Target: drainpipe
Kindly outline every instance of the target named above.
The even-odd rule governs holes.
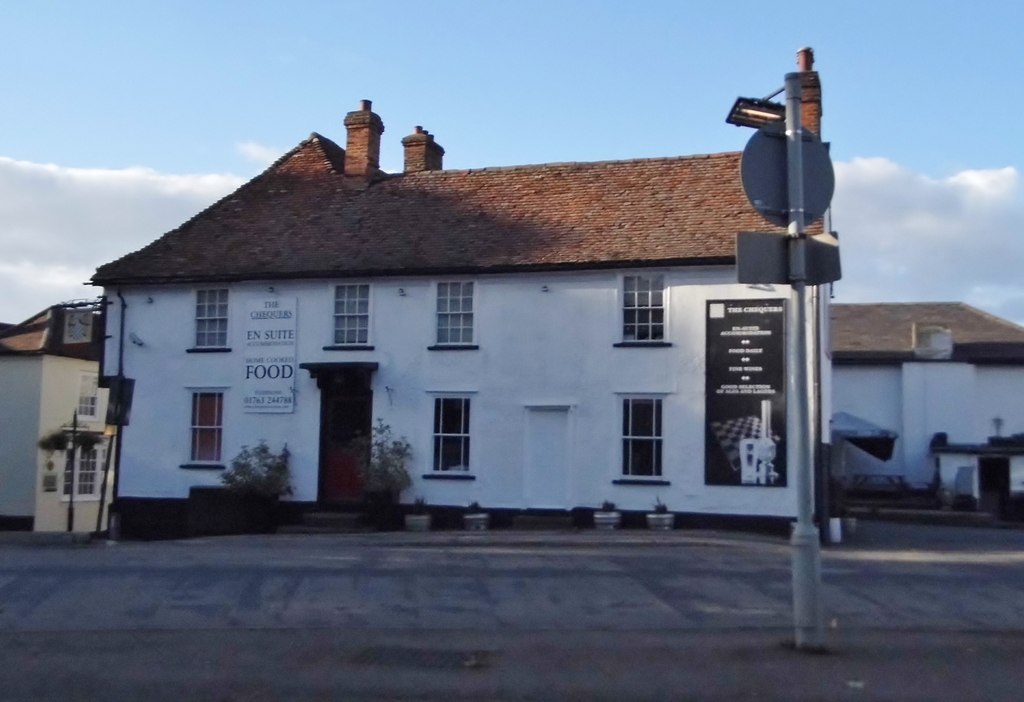
[[[111,504],[108,516],[108,533],[111,539],[118,540],[120,531],[119,522],[119,483],[121,474],[123,433],[124,428],[120,423],[119,416],[116,434],[114,438],[116,455],[115,456],[114,473]],[[120,289],[118,289],[117,296],[121,303],[118,339],[118,393],[122,392],[124,377],[124,345],[126,316],[128,305]]]

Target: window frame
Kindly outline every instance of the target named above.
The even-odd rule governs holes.
[[[189,429],[188,434],[189,456],[188,465],[209,466],[223,466],[225,417],[224,413],[226,393],[226,388],[189,388],[190,404]],[[215,424],[197,424],[197,408],[198,398],[209,395],[219,397],[219,405],[215,410]],[[216,458],[199,458],[199,453],[201,438],[199,432],[214,431],[216,446]]]
[[[633,346],[663,346],[669,344],[669,287],[667,283],[667,274],[661,270],[624,273],[619,276],[619,307],[618,311],[619,327],[619,337],[621,344]],[[660,292],[660,304],[656,306],[651,298],[647,305],[640,305],[638,297],[643,292],[652,297],[655,292]],[[642,280],[650,281],[646,290],[640,290],[638,283]],[[637,320],[645,311],[649,313],[647,322],[641,322]],[[660,311],[661,322],[652,321],[655,311]],[[655,327],[660,327],[660,335],[655,339],[651,333]],[[648,334],[648,338],[639,338],[641,328],[645,328]],[[630,280],[635,280],[633,291],[628,289]],[[628,305],[631,292],[635,297],[632,305]],[[630,326],[634,327],[633,338],[627,332]],[[629,321],[630,312],[634,312],[633,322]],[[660,290],[656,289],[655,282],[660,282]]]
[[[62,473],[62,479],[58,490],[61,501],[66,502],[70,501],[70,495],[68,491],[70,478],[70,487],[74,490],[74,501],[92,501],[100,499],[100,489],[102,482],[102,474],[107,448],[107,442],[106,437],[102,437],[101,441],[88,450],[78,446],[74,450],[74,476],[66,458],[70,452],[65,451],[65,464]],[[81,492],[83,472],[90,474],[92,478],[92,489],[88,492]],[[91,468],[88,472],[82,470],[84,461],[88,458]],[[92,455],[87,457],[87,453]]]
[[[330,286],[333,309],[331,316],[332,321],[330,343],[327,348],[363,348],[370,347],[373,342],[373,336],[372,329],[374,313],[373,306],[374,292],[372,283],[362,281],[351,281],[340,283],[335,283]],[[357,312],[351,313],[337,311],[339,289],[347,288],[361,288],[366,287],[366,313]],[[339,332],[338,323],[340,318],[364,317],[366,318],[365,339],[353,341],[354,342],[339,340]]]
[[[647,394],[628,394],[620,397],[620,464],[617,472],[621,479],[660,481],[664,478],[664,397]],[[635,453],[632,449],[633,443],[641,442],[653,444],[651,473],[642,473],[634,472],[633,461]],[[636,428],[633,422],[633,403],[652,402],[651,434],[641,434],[635,433]]]
[[[434,333],[435,345],[432,349],[457,348],[477,348],[478,331],[476,314],[479,297],[479,286],[475,280],[456,279],[438,280],[434,287]],[[460,340],[452,342],[450,334],[447,340],[441,340],[441,324],[442,316],[449,319],[454,316],[469,317],[469,340],[464,339],[466,326],[459,325]],[[460,310],[452,311],[450,307],[445,310],[441,311],[442,297],[442,286],[448,286],[449,291],[452,285],[460,285],[460,293],[457,297],[460,301]],[[462,300],[466,299],[464,292],[466,286],[470,286],[470,308],[468,312],[461,308]],[[449,325],[446,328],[449,332],[456,327]],[[444,298],[450,301],[452,296],[448,295]]]
[[[65,312],[63,333],[62,340],[64,344],[74,344],[89,343],[93,338],[94,316],[92,310],[73,309]],[[77,331],[83,334],[82,338],[77,338],[73,333]]]
[[[445,394],[432,396],[434,404],[431,433],[431,473],[435,475],[470,475],[473,469],[472,456],[472,396],[465,394]],[[459,432],[444,432],[444,403],[457,401],[462,403]],[[443,467],[445,439],[458,441],[461,461],[458,465]]]
[[[230,330],[230,303],[231,297],[229,288],[203,288],[195,290],[194,305],[194,349],[227,349]],[[215,321],[223,321],[223,330],[211,331],[200,327]],[[201,301],[203,294],[217,293],[219,298],[213,302]],[[223,315],[200,314],[208,312],[211,304],[218,308],[215,312],[220,312],[219,306],[223,305]],[[222,343],[210,343],[210,335],[216,335],[213,341],[222,341]],[[223,301],[219,299],[220,292],[224,295]]]
[[[78,399],[76,407],[76,413],[79,418],[90,420],[98,420],[100,416],[99,379],[98,373],[86,372],[81,372],[79,378],[79,384]],[[88,381],[91,395],[86,396],[86,384]],[[83,408],[87,408],[91,403],[91,411],[83,411]],[[92,401],[83,405],[83,400]]]

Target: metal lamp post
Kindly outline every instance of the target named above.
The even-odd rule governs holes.
[[[785,105],[769,102],[778,92],[762,100],[739,98],[726,121],[734,125],[758,128],[743,154],[742,171],[744,189],[753,206],[769,221],[788,228],[786,234],[739,232],[737,242],[738,281],[742,283],[788,283],[791,287],[792,322],[787,338],[787,390],[794,408],[787,432],[788,456],[795,483],[798,516],[791,535],[793,601],[796,648],[810,650],[824,648],[819,533],[813,521],[813,485],[814,425],[810,375],[815,351],[810,345],[807,286],[834,281],[840,278],[838,242],[828,233],[808,238],[804,225],[823,215],[830,203],[835,180],[827,149],[811,134],[805,135],[802,126],[802,89],[801,72],[785,75]],[[782,123],[785,128],[784,150],[780,141]]]
[[[812,410],[808,361],[811,351],[808,344],[807,243],[805,227],[803,154],[803,133],[801,121],[801,82],[799,73],[787,73],[785,80],[785,107],[787,182],[789,209],[789,276],[792,289],[794,320],[788,339],[787,356],[791,362],[788,383],[790,395],[795,401],[796,410],[788,432],[787,442],[792,449],[797,501],[797,521],[791,534],[793,603],[796,647],[812,649],[825,646],[820,587],[821,580],[819,534],[813,522],[813,506],[812,472],[813,462]]]

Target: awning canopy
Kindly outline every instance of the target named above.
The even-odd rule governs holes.
[[[858,416],[845,412],[838,412],[833,415],[831,422],[831,428],[832,436],[843,439],[880,460],[887,461],[892,457],[895,439],[899,436],[896,432],[886,429]]]

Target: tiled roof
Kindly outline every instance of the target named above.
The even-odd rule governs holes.
[[[48,308],[19,324],[12,325],[0,332],[0,354],[26,354],[43,353],[46,347],[53,316],[52,308]]]
[[[64,343],[63,332],[66,310],[64,306],[56,305],[40,312],[19,324],[9,325],[0,331],[0,356],[52,355],[98,361],[101,349],[103,334],[98,328],[98,315],[94,320],[92,341],[80,343]]]
[[[1024,328],[1018,325],[962,303],[886,303],[882,304],[831,304],[831,334],[834,360],[906,360],[914,357],[914,327],[935,326],[949,329],[952,335],[954,360],[991,362],[1024,358]]]
[[[739,153],[591,163],[571,163],[386,175],[368,184],[343,176],[344,149],[315,133],[262,174],[145,248],[100,267],[92,279],[97,284],[408,274],[497,272],[510,270],[694,263],[732,263],[737,231],[772,229],[747,203],[739,178]]]

